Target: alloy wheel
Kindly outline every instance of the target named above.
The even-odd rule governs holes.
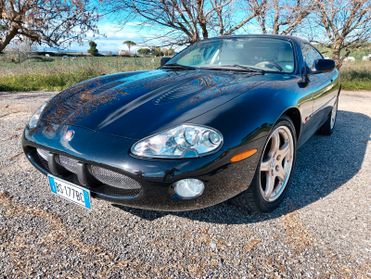
[[[270,136],[264,149],[260,165],[260,189],[263,199],[269,202],[272,202],[278,199],[281,195],[286,187],[289,180],[293,164],[294,156],[294,149],[295,149],[293,136],[291,130],[286,126],[278,126]]]

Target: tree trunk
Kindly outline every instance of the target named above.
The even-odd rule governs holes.
[[[340,51],[341,53],[341,49],[337,47],[333,48],[333,53],[332,57],[334,61],[335,59],[336,65],[336,66],[339,70],[341,67],[343,62],[341,56]]]
[[[207,39],[208,37],[207,22],[204,13],[204,1],[202,0],[197,0],[197,6],[198,22],[201,28],[202,32],[203,39]]]
[[[0,53],[3,52],[3,51],[5,48],[17,34],[18,30],[17,28],[13,27],[9,33],[5,36],[4,40],[0,40]]]
[[[332,44],[332,50],[333,54],[332,56],[333,60],[335,60],[337,69],[340,69],[343,63],[344,57],[345,57],[350,54],[349,53],[342,58],[341,56],[341,52],[344,46],[344,39],[340,38],[342,37],[337,37],[333,43]]]

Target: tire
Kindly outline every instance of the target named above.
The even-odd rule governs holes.
[[[335,127],[337,117],[338,105],[338,101],[339,97],[337,97],[337,98],[334,105],[333,106],[331,112],[330,112],[326,121],[320,128],[318,131],[318,134],[325,135],[330,135],[332,134]]]
[[[289,117],[283,116],[272,129],[267,139],[252,182],[248,189],[236,197],[232,201],[233,204],[246,209],[251,213],[256,213],[271,212],[279,206],[286,194],[290,184],[296,158],[296,150],[297,142],[295,128],[293,122]],[[282,147],[289,145],[286,156],[283,151],[287,151]],[[273,180],[273,187],[266,186],[272,184],[268,182]],[[286,175],[284,177],[281,170],[285,170]],[[278,134],[278,150],[277,147],[277,132]]]

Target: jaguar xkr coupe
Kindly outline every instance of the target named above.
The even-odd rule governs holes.
[[[320,52],[308,42],[295,37],[262,35],[220,37],[201,41],[191,45],[173,57],[161,59],[161,67],[155,70],[128,72],[106,75],[82,82],[62,92],[41,106],[32,117],[24,131],[23,146],[26,156],[37,169],[46,175],[52,192],[87,208],[93,207],[91,196],[132,207],[156,210],[177,211],[198,209],[214,205],[232,198],[241,205],[253,211],[270,212],[278,206],[286,194],[294,168],[297,149],[316,132],[329,135],[334,129],[340,90],[339,73],[333,60],[324,59]]]

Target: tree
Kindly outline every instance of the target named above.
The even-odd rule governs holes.
[[[229,35],[241,28],[249,22],[256,16],[255,11],[252,11],[247,4],[247,0],[243,1],[225,0],[140,0],[136,1],[128,0],[114,0],[112,4],[114,11],[119,12],[123,10],[129,11],[129,15],[149,23],[150,24],[156,24],[162,27],[163,31],[160,37],[163,41],[167,41],[167,45],[178,44],[178,45],[196,42],[198,40],[207,38],[212,35]]]
[[[97,50],[97,45],[94,41],[90,41],[89,44],[90,49],[89,47],[88,52],[88,53],[93,56],[97,56],[99,53],[98,48]]]
[[[138,50],[138,54],[145,56],[150,54],[151,50],[148,48],[141,48],[139,49]]]
[[[303,21],[313,10],[313,0],[250,0],[249,3],[251,9],[255,11],[256,15],[256,19],[260,28],[262,33],[289,35],[293,33],[296,29]]]
[[[174,49],[170,48],[163,48],[162,51],[163,52],[165,56],[173,56],[175,52]]]
[[[164,56],[164,54],[161,49],[160,47],[156,46],[152,47],[151,48],[151,54],[157,57],[162,56]]]
[[[34,42],[41,43],[45,43],[50,46],[57,46],[70,41],[81,39],[88,30],[96,31],[95,21],[99,18],[94,8],[90,10],[88,0],[0,0],[0,52],[2,52],[9,43],[15,38],[27,38]]]
[[[369,41],[371,36],[371,8],[369,0],[333,0],[325,1],[315,0],[315,13],[319,26],[325,31],[327,39],[327,45],[332,51],[332,58],[336,61],[339,68],[341,67],[344,59],[349,55],[352,50],[360,47]]]
[[[123,44],[127,45],[129,51],[129,55],[131,52],[131,47],[136,45],[136,43],[132,41],[128,40],[128,41],[123,42]]]

